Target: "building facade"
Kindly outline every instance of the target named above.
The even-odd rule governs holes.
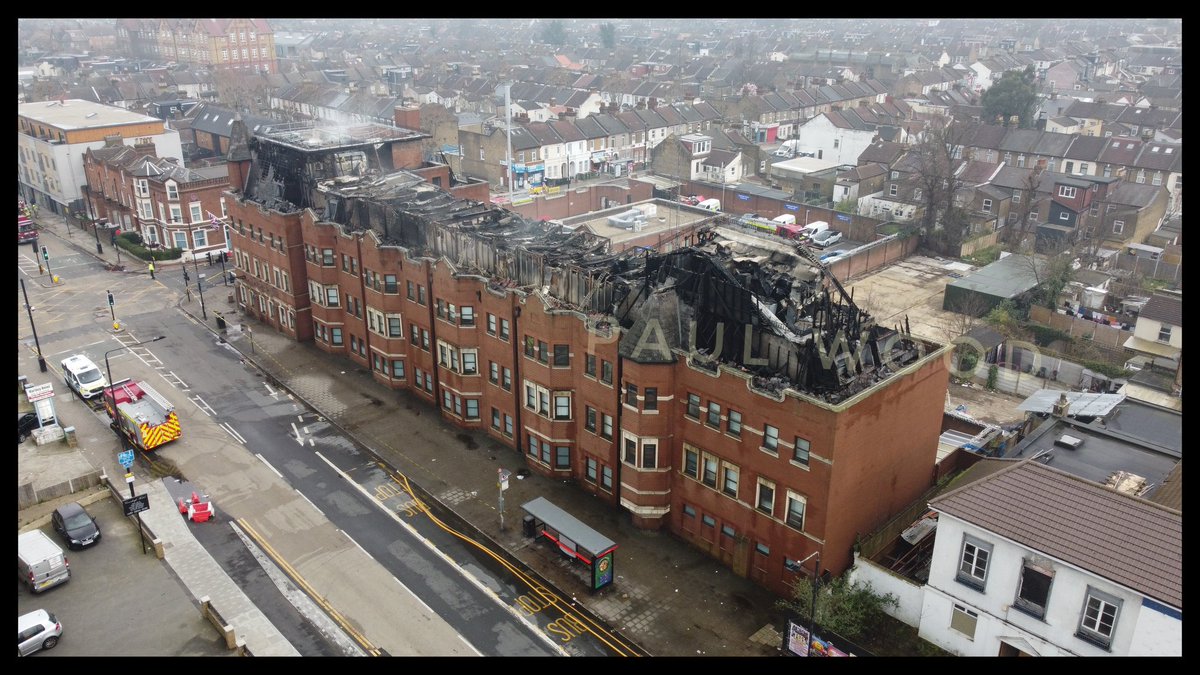
[[[82,187],[87,183],[83,160],[86,150],[103,148],[114,136],[127,146],[152,146],[157,157],[183,158],[179,133],[167,126],[163,120],[78,98],[18,104],[18,187],[23,199],[62,216],[85,212]]]
[[[231,191],[227,194],[239,277],[236,292],[241,308],[287,335],[370,370],[377,381],[427,400],[450,423],[479,430],[525,456],[529,469],[568,481],[626,511],[638,527],[672,531],[781,595],[802,569],[798,562],[819,549],[825,567],[839,573],[849,565],[856,534],[869,531],[929,487],[947,378],[942,348],[875,325],[811,265],[783,248],[775,253],[795,266],[754,273],[715,246],[712,231],[698,230],[669,253],[620,252],[592,232],[527,221],[480,200],[462,199],[402,168],[404,153],[420,141],[392,127],[274,131],[256,138],[252,152],[243,153],[236,140],[231,152]],[[758,274],[781,295],[759,300],[747,275]],[[822,311],[824,331],[795,320]]]
[[[272,74],[278,72],[273,31],[266,19],[174,19],[122,19],[117,22],[117,38],[126,44],[131,55],[137,58],[183,63],[214,70],[235,70]]]

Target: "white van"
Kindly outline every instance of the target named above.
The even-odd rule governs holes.
[[[29,586],[33,593],[38,593],[46,589],[68,581],[70,577],[69,562],[60,547],[41,530],[32,530],[18,535],[18,576],[21,581]]]
[[[65,383],[85,400],[101,394],[108,384],[102,372],[90,359],[83,355],[77,354],[64,359],[61,363]]]
[[[698,203],[697,206],[711,211],[721,211],[721,202],[717,199],[707,199]]]
[[[773,222],[781,224],[791,225],[796,223],[796,217],[792,214],[782,214],[772,219]]]
[[[810,238],[819,232],[829,229],[829,224],[824,221],[813,221],[801,229],[799,237],[806,239]]]

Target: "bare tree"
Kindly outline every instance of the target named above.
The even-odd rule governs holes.
[[[1013,227],[1009,228],[1005,240],[1010,246],[1019,248],[1030,230],[1031,224],[1030,214],[1037,212],[1040,201],[1037,196],[1041,177],[1046,167],[1040,161],[1037,166],[1031,171],[1027,175],[1021,186],[1021,207],[1017,211],[1018,218]]]
[[[957,251],[967,224],[967,213],[955,205],[954,198],[958,185],[955,175],[966,134],[963,126],[954,124],[952,119],[947,117],[935,117],[928,128],[922,132],[922,139],[911,152],[916,173],[916,184],[919,189],[919,225],[927,241],[944,251]]]

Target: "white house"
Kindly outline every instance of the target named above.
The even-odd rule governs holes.
[[[1030,458],[933,499],[929,507],[938,513],[936,538],[920,616],[919,636],[961,656],[1033,655],[1124,656],[1182,656],[1182,513],[1047,466]]]
[[[1127,339],[1123,346],[1136,352],[1147,362],[1153,361],[1164,366],[1177,369],[1180,364],[1182,349],[1182,298],[1164,293],[1155,293],[1141,310],[1135,325],[1133,336]]]
[[[878,132],[874,124],[864,122],[856,115],[841,111],[834,111],[816,116],[799,127],[797,138],[799,151],[811,153],[816,158],[830,160],[837,164],[853,165],[857,163],[859,155],[877,139]]]

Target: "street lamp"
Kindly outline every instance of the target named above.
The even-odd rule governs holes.
[[[814,566],[814,572],[812,580],[812,596],[810,608],[810,613],[809,632],[808,639],[809,643],[805,653],[806,656],[811,656],[812,652],[812,646],[815,636],[815,622],[817,599],[817,594],[820,583],[820,551],[818,550],[808,556],[799,562],[797,566],[801,566],[810,559],[815,557]]]
[[[32,313],[32,306],[29,304],[24,279],[20,279],[21,287],[25,302],[25,306],[29,317],[38,354],[38,360],[40,372],[47,372],[47,364],[40,348],[40,343],[36,331],[36,326],[34,325]]]
[[[193,254],[193,259],[197,280],[197,285],[200,298],[203,320],[207,320],[202,284],[202,276],[200,273],[198,265],[198,258]]]

